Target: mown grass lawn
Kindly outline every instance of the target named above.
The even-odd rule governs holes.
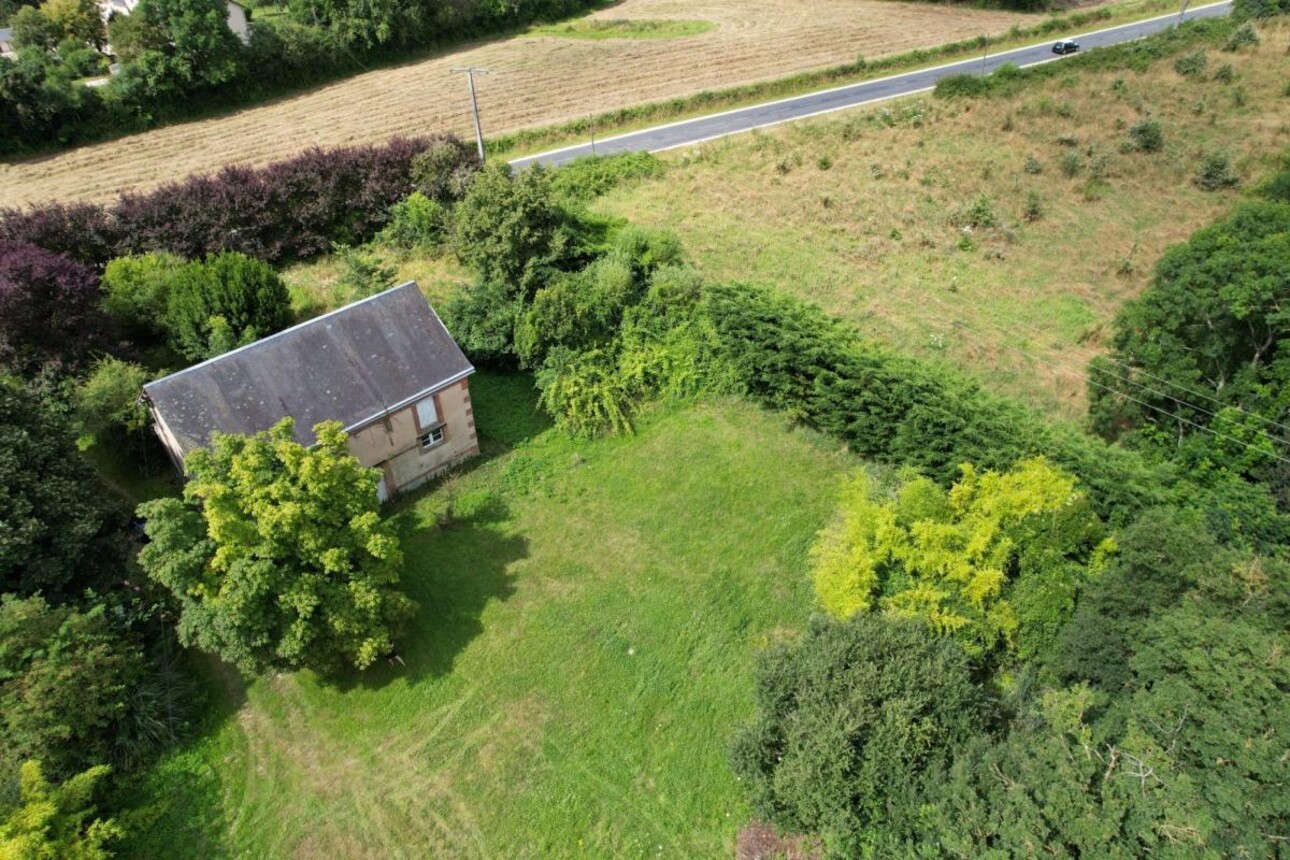
[[[208,735],[163,762],[140,789],[142,836],[130,846],[136,856],[373,857],[728,857],[748,810],[726,762],[730,731],[751,712],[752,665],[759,648],[803,626],[811,611],[805,552],[834,506],[836,488],[855,461],[835,445],[750,405],[725,401],[657,413],[632,437],[577,444],[543,427],[524,378],[480,375],[474,387],[485,461],[403,504],[394,514],[404,533],[407,588],[423,606],[401,648],[406,667],[380,666],[357,682],[331,687],[308,675],[286,675],[250,682],[240,703]]]

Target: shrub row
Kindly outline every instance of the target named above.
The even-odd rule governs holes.
[[[214,174],[193,176],[146,193],[127,193],[113,205],[47,203],[24,210],[10,208],[0,211],[0,239],[35,245],[93,266],[101,266],[114,257],[161,250],[194,259],[229,249],[273,263],[310,258],[328,252],[336,242],[352,244],[369,240],[386,224],[392,206],[413,191],[412,167],[415,157],[439,141],[456,141],[448,135],[435,138],[395,138],[385,145],[308,150],[297,156],[259,168],[232,165]]]
[[[1179,504],[1202,509],[1218,535],[1263,544],[1279,543],[1290,535],[1290,524],[1265,489],[1228,474],[1210,475],[1204,488],[1182,482],[1174,465],[1151,462],[1138,453],[1106,444],[1069,425],[1053,424],[1013,401],[993,396],[956,372],[874,346],[812,305],[762,289],[741,285],[708,285],[701,310],[716,333],[721,360],[729,362],[749,395],[841,440],[861,456],[879,462],[912,466],[947,487],[956,477],[961,463],[1002,470],[1025,458],[1042,455],[1080,477],[1100,515],[1116,523],[1124,523],[1142,510],[1162,504]]]
[[[1100,71],[1126,69],[1142,72],[1155,61],[1175,54],[1194,45],[1214,43],[1230,37],[1237,25],[1227,17],[1191,21],[1179,28],[1172,28],[1145,39],[1110,46],[1072,57],[1060,63],[1050,63],[1020,68],[1008,62],[987,76],[960,74],[945,76],[936,85],[934,95],[945,98],[991,96],[1010,96],[1030,82],[1045,80],[1070,73],[1073,66],[1083,71]]]

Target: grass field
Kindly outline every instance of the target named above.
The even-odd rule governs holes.
[[[714,24],[712,31],[680,39],[628,40],[529,35],[466,46],[428,59],[362,74],[300,95],[219,117],[179,124],[34,160],[0,165],[0,206],[55,198],[104,200],[125,189],[140,189],[233,162],[258,164],[295,154],[306,147],[377,142],[396,136],[448,130],[470,135],[469,101],[463,79],[450,68],[481,65],[494,72],[477,80],[485,133],[492,134],[561,122],[627,106],[850,62],[860,55],[872,58],[982,35],[999,35],[1014,25],[1040,20],[1039,16],[946,5],[870,0],[626,0],[591,15],[589,21],[618,19],[704,21]]]
[[[653,415],[636,437],[577,444],[547,430],[536,415],[527,378],[479,376],[473,390],[487,461],[408,503],[397,514],[407,558],[405,585],[423,607],[401,649],[407,668],[378,667],[359,684],[328,688],[308,675],[266,677],[245,689],[208,736],[166,759],[139,791],[146,806],[132,856],[297,858],[502,857],[728,857],[748,811],[725,759],[731,729],[751,712],[751,665],[758,648],[804,624],[811,606],[805,572],[805,550],[833,508],[835,487],[854,462],[829,441],[787,427],[783,418],[731,401]]]
[[[948,101],[924,97],[722,141],[668,157],[672,169],[662,178],[612,192],[597,205],[601,211],[678,233],[695,262],[713,279],[764,282],[819,304],[902,350],[946,360],[977,373],[991,385],[1061,416],[1079,418],[1085,410],[1083,367],[1101,349],[1116,309],[1143,288],[1161,251],[1230,208],[1241,191],[1203,192],[1191,181],[1204,153],[1225,152],[1247,185],[1267,174],[1290,142],[1290,96],[1286,88],[1290,25],[1262,26],[1262,44],[1234,55],[1211,49],[1204,81],[1177,75],[1170,60],[1159,61],[1146,73],[1071,73],[1000,99]],[[1149,115],[1163,122],[1166,146],[1158,153],[1123,152],[1128,128]],[[980,200],[997,227],[969,224],[990,220],[972,208]],[[1040,212],[1034,221],[1025,217],[1032,195]],[[1230,63],[1231,81],[1219,70]]]

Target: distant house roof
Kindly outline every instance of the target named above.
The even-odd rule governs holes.
[[[349,431],[359,428],[473,372],[473,368],[414,282],[409,282],[145,385],[143,389],[180,447],[182,455],[208,445],[212,431],[248,434],[268,429],[284,417],[295,417],[295,438],[306,446],[316,441],[311,427],[324,420],[340,420]]]
[[[10,26],[5,28],[0,28],[0,42],[12,42],[13,38],[13,30]]]

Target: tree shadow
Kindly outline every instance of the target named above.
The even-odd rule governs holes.
[[[483,459],[495,457],[544,432],[553,426],[552,421],[539,404],[539,394],[533,374],[513,371],[478,369],[471,380],[471,400]]]
[[[437,526],[413,525],[410,519],[404,520],[401,539],[405,562],[401,586],[420,606],[396,644],[396,657],[383,659],[362,672],[352,672],[331,680],[330,684],[343,691],[357,687],[380,688],[397,679],[413,681],[441,677],[451,672],[460,653],[484,630],[482,615],[490,602],[507,599],[515,593],[511,565],[528,556],[528,541],[523,537],[504,533],[497,525],[509,516],[505,503],[491,495],[472,507],[469,515],[453,518]]]

